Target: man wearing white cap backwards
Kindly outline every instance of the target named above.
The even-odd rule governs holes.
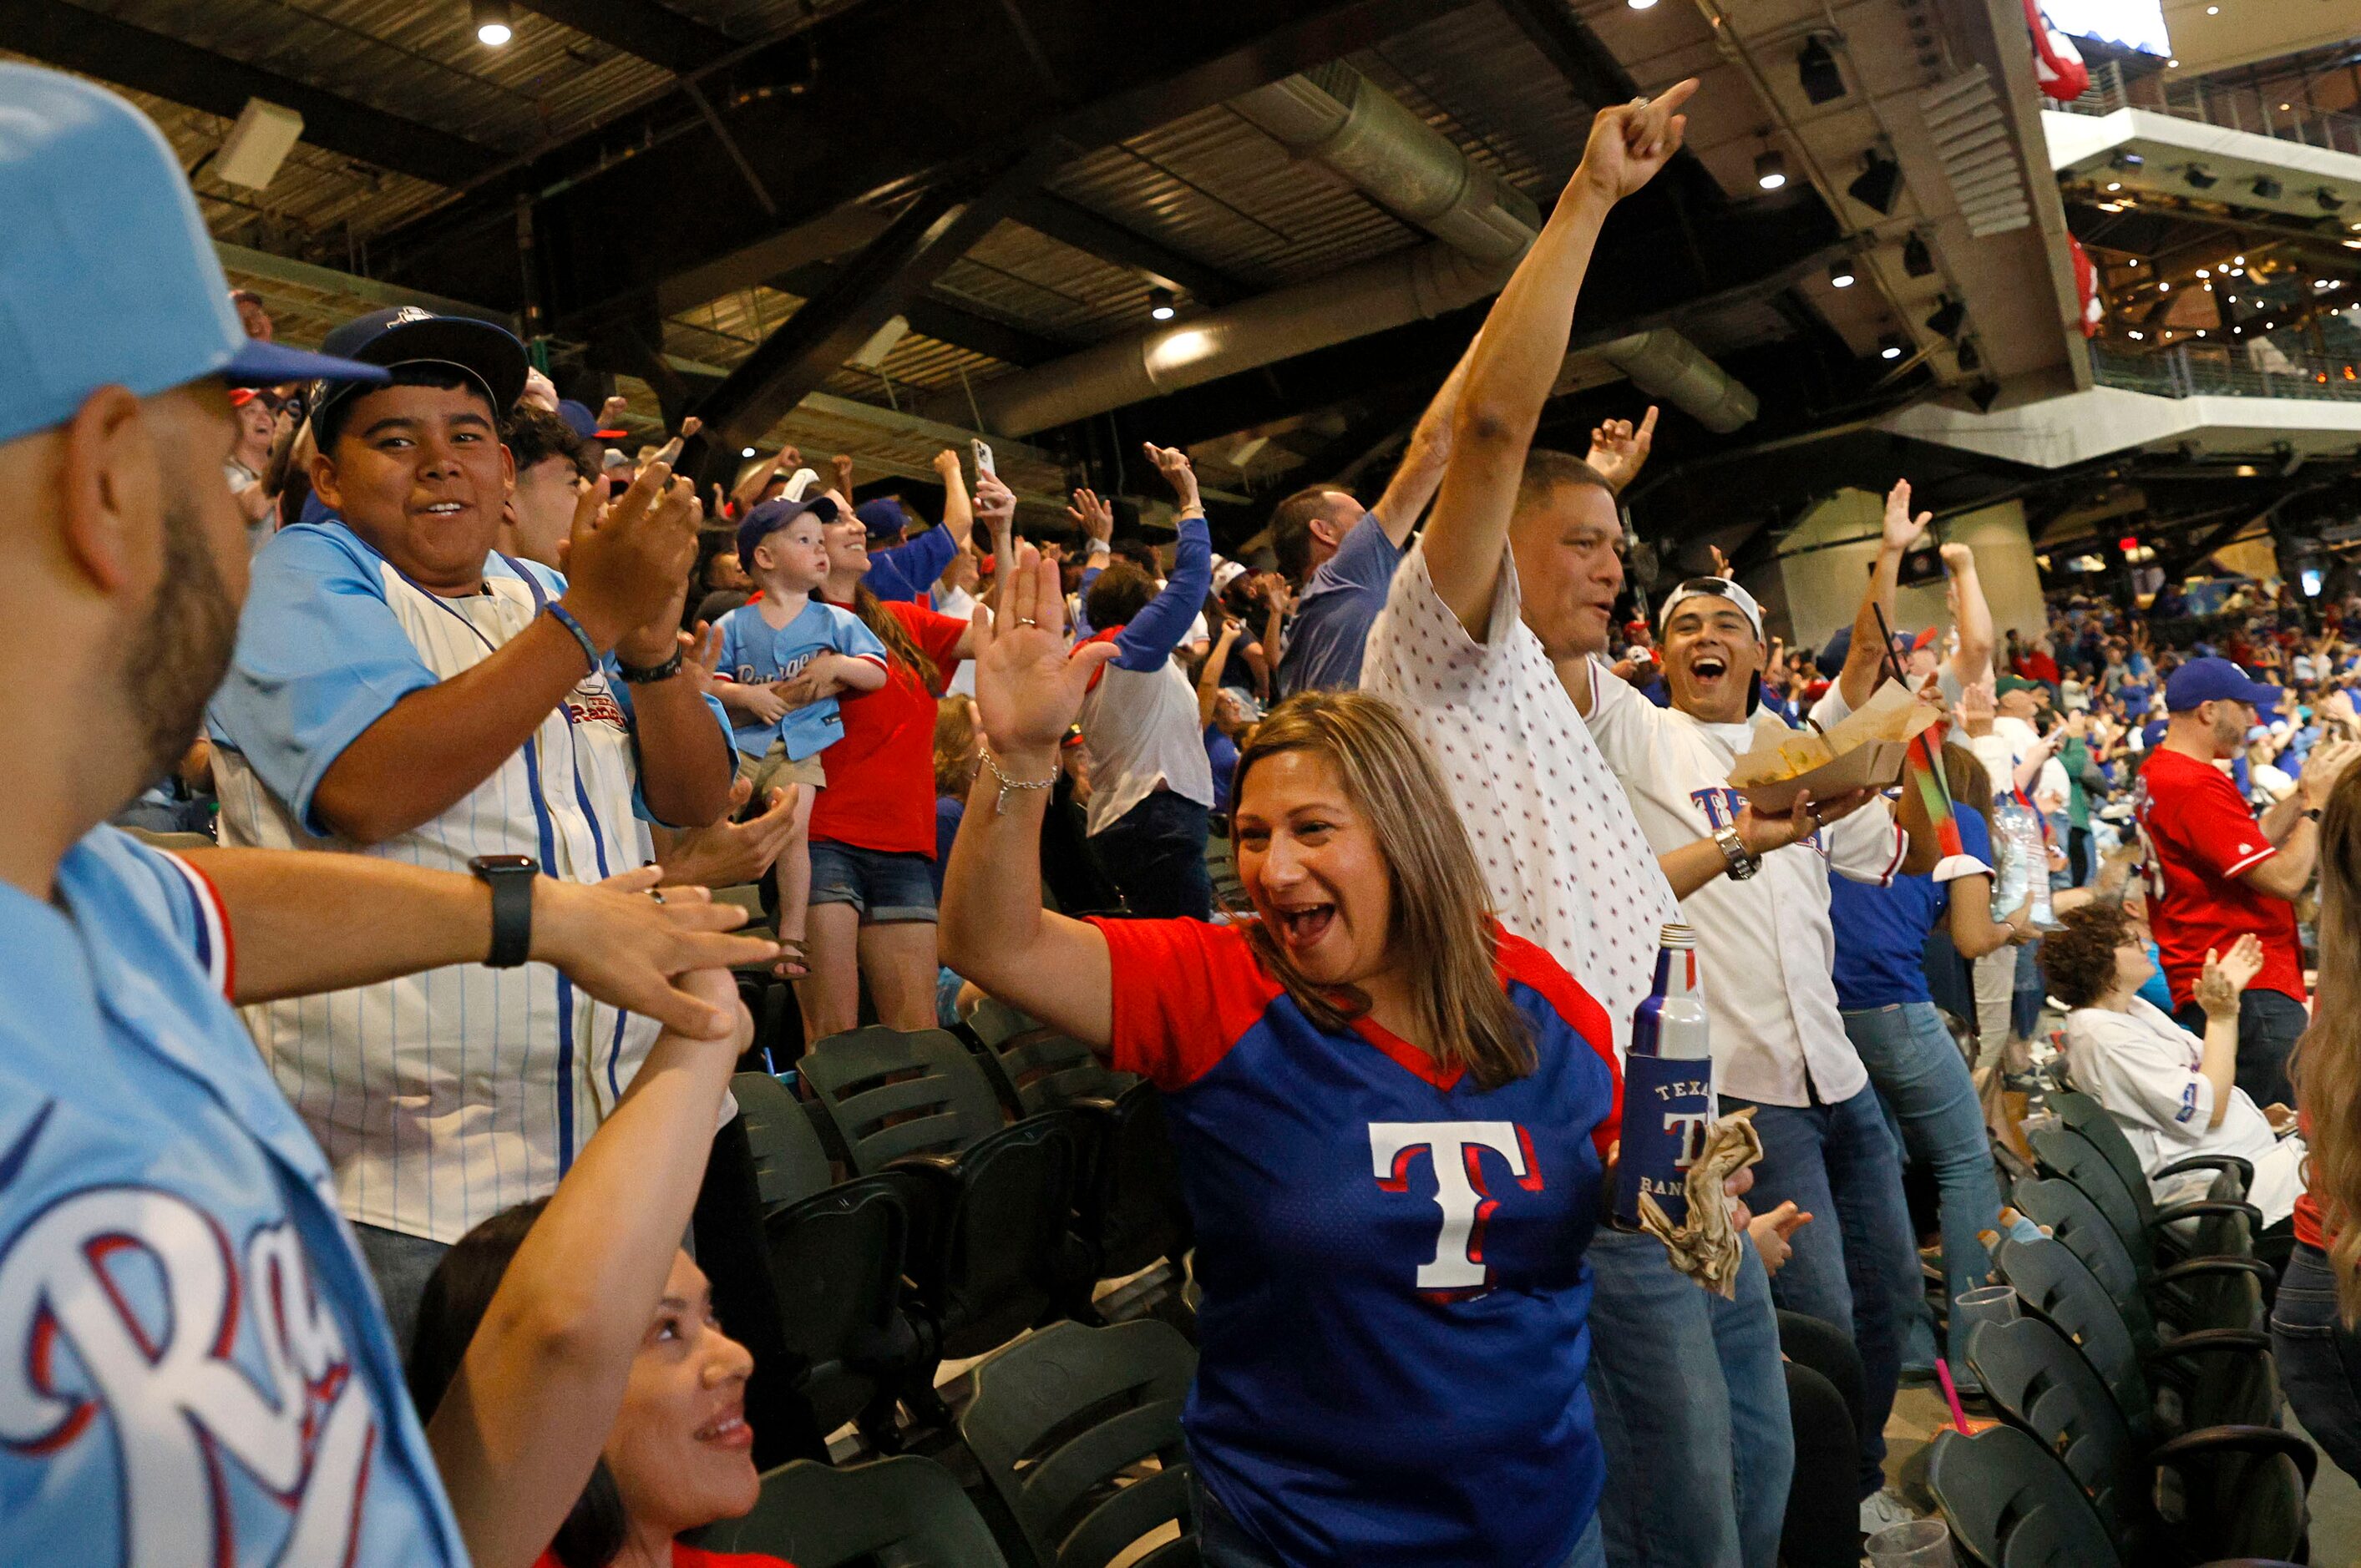
[[[169,855],[102,824],[186,748],[229,657],[248,574],[245,524],[223,472],[235,433],[230,385],[384,380],[383,370],[247,338],[173,148],[128,103],[79,78],[0,62],[0,615],[27,655],[0,692],[0,1563],[526,1566],[545,1548],[592,1471],[686,1223],[745,1024],[726,965],[775,959],[775,945],[721,935],[738,912],[535,878],[529,891],[528,948],[592,992],[667,1025],[621,1104],[585,1149],[511,1267],[431,1431],[412,1413],[397,1350],[331,1186],[328,1167],[231,1007],[483,959],[494,945],[496,894],[470,876],[342,855],[219,850]]]
[[[1903,824],[1884,798],[1859,791],[1826,802],[1796,801],[1800,839],[1762,852],[1740,830],[1746,802],[1727,783],[1732,762],[1779,720],[1760,707],[1761,672],[1766,659],[1760,607],[1727,576],[1704,576],[1675,587],[1660,611],[1659,632],[1672,707],[1663,709],[1588,660],[1564,669],[1573,698],[1625,791],[1697,938],[1720,1104],[1725,1112],[1752,1105],[1764,1148],[1751,1200],[1763,1211],[1788,1201],[1819,1220],[1793,1233],[1792,1256],[1771,1283],[1779,1305],[1848,1328],[1861,1354],[1865,1376],[1858,1486],[1864,1502],[1882,1492],[1883,1431],[1899,1376],[1903,1324],[1921,1295],[1918,1264],[1892,1135],[1836,1003],[1828,872],[1883,885],[1899,871],[1930,872],[1940,855],[1916,795],[1905,791]]]

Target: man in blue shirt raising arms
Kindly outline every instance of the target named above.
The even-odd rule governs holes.
[[[102,823],[185,750],[229,657],[247,577],[246,525],[222,472],[235,433],[230,385],[383,379],[372,367],[247,340],[172,148],[128,103],[55,71],[0,63],[0,208],[12,215],[0,262],[0,614],[31,656],[0,692],[0,1562],[434,1564],[526,1568],[546,1545],[589,1476],[677,1250],[745,1025],[723,965],[774,959],[774,945],[722,935],[737,916],[694,897],[652,901],[653,869],[601,889],[536,876],[530,861],[464,874],[334,854],[157,850]],[[316,1146],[281,1094],[231,1007],[487,959],[555,963],[588,992],[661,1018],[666,1032],[519,1253],[430,1434],[411,1411],[397,1352]]]

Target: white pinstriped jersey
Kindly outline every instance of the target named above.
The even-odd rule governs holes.
[[[565,584],[545,567],[491,557],[483,595],[445,599],[416,586],[337,521],[282,530],[258,555],[233,669],[210,713],[225,844],[346,850],[462,873],[474,855],[526,853],[554,876],[587,883],[646,863],[651,841],[634,809],[637,772],[623,688],[595,672],[477,790],[423,826],[366,849],[325,832],[313,813],[313,790],[340,751],[406,693],[466,672],[524,629]],[[248,1007],[246,1016],[283,1088],[330,1157],[344,1212],[353,1220],[450,1243],[499,1210],[547,1194],[629,1083],[658,1031],[654,1022],[594,1002],[548,965],[505,970],[457,965],[359,989]]]
[[[1773,1105],[1806,1106],[1813,1091],[1827,1104],[1848,1100],[1870,1087],[1866,1071],[1842,1025],[1832,977],[1834,951],[1828,872],[1880,886],[1890,883],[1908,849],[1888,802],[1880,797],[1800,842],[1768,853],[1753,878],[1716,877],[1681,901],[1682,917],[1696,929],[1719,1092]],[[1708,723],[1652,702],[1594,659],[1589,727],[1601,752],[1622,782],[1649,843],[1660,856],[1733,825],[1744,802],[1727,784],[1730,765],[1753,744],[1755,724],[1784,727],[1775,716],[1759,709],[1752,724]],[[1826,724],[1844,716],[1840,709],[1815,713]]]

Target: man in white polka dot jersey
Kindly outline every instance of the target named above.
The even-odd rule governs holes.
[[[1495,306],[1470,364],[1439,500],[1423,539],[1402,563],[1365,652],[1362,686],[1400,705],[1432,748],[1479,855],[1500,920],[1555,956],[1604,1005],[1625,1050],[1633,1010],[1650,988],[1660,927],[1678,916],[1672,889],[1556,671],[1603,649],[1621,577],[1614,497],[1598,473],[1567,454],[1529,451],[1567,340],[1576,292],[1609,209],[1648,180],[1679,142],[1677,115],[1656,142],[1634,147],[1595,124],[1590,148],[1543,232]],[[1763,1268],[1750,1249],[1735,1301],[1725,1302],[1674,1272],[1654,1238],[1599,1231],[1587,1252],[1595,1277],[1589,1385],[1609,1469],[1600,1512],[1609,1560],[1618,1567],[1768,1568],[1774,1559],[1795,1455],[1777,1339]]]

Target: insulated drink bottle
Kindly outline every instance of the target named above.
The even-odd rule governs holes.
[[[1640,1230],[1639,1196],[1649,1193],[1675,1227],[1686,1219],[1686,1175],[1703,1146],[1706,1129],[1715,1116],[1708,1015],[1699,988],[1695,931],[1684,923],[1664,926],[1653,991],[1636,1008],[1625,1071],[1620,1159],[1612,1213],[1618,1228]]]

